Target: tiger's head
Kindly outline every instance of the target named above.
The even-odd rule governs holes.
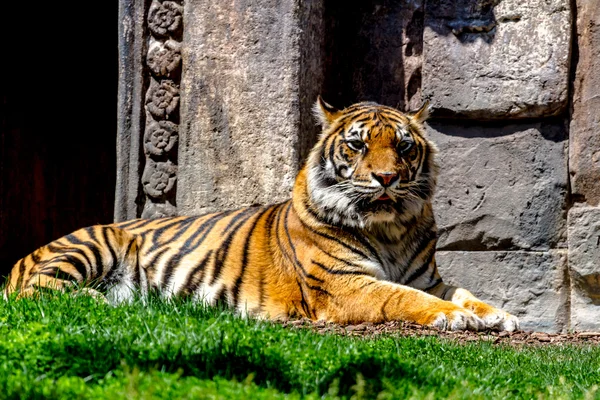
[[[307,190],[313,210],[331,224],[357,228],[368,228],[379,223],[407,222],[421,211],[424,204],[430,200],[435,187],[438,168],[434,159],[436,148],[424,135],[423,124],[429,113],[428,102],[415,112],[406,114],[392,108],[369,102],[359,103],[339,111],[319,98],[314,107],[314,114],[322,126],[322,133],[307,162]]]

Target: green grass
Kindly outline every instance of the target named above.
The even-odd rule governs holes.
[[[392,336],[368,339],[316,334],[305,330],[285,329],[275,324],[239,318],[228,312],[184,301],[167,302],[152,296],[145,305],[140,301],[117,307],[112,307],[83,296],[43,296],[39,301],[0,302],[0,398],[208,398],[239,398],[266,399],[289,398],[372,398],[391,399],[414,398],[590,398],[600,399],[600,347],[571,347],[515,348],[493,346],[485,341],[462,345],[434,338],[403,338]]]

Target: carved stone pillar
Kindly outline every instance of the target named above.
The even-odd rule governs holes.
[[[121,0],[118,182],[115,218],[119,220],[181,214],[190,215],[260,203],[270,203],[288,198],[298,169],[318,131],[311,114],[311,108],[322,87],[324,45],[323,0],[261,0],[245,4],[232,1],[182,0]]]
[[[177,174],[177,147],[180,117],[179,110],[181,71],[181,50],[183,10],[182,1],[129,1],[121,1],[120,55],[119,126],[119,154],[116,220],[139,217],[156,217],[176,214],[175,197]]]

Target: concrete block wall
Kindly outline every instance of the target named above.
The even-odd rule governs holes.
[[[438,248],[441,273],[449,282],[466,287],[482,298],[520,316],[524,329],[555,331],[600,329],[600,136],[599,132],[600,14],[593,0],[499,0],[405,0],[401,1],[367,0],[351,8],[342,0],[271,0],[210,2],[205,0],[121,0],[121,76],[119,118],[119,171],[115,219],[201,213],[287,199],[296,173],[318,132],[309,110],[319,92],[330,103],[342,107],[365,99],[407,110],[414,109],[429,98],[435,110],[426,130],[440,150],[441,175],[435,203],[440,234]]]

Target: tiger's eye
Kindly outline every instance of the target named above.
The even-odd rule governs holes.
[[[397,146],[398,149],[400,153],[405,153],[411,149],[413,147],[414,143],[414,142],[406,140],[402,140],[404,141],[399,142]]]
[[[357,151],[361,151],[365,146],[365,143],[359,140],[351,140],[346,142],[349,147],[353,150]]]

